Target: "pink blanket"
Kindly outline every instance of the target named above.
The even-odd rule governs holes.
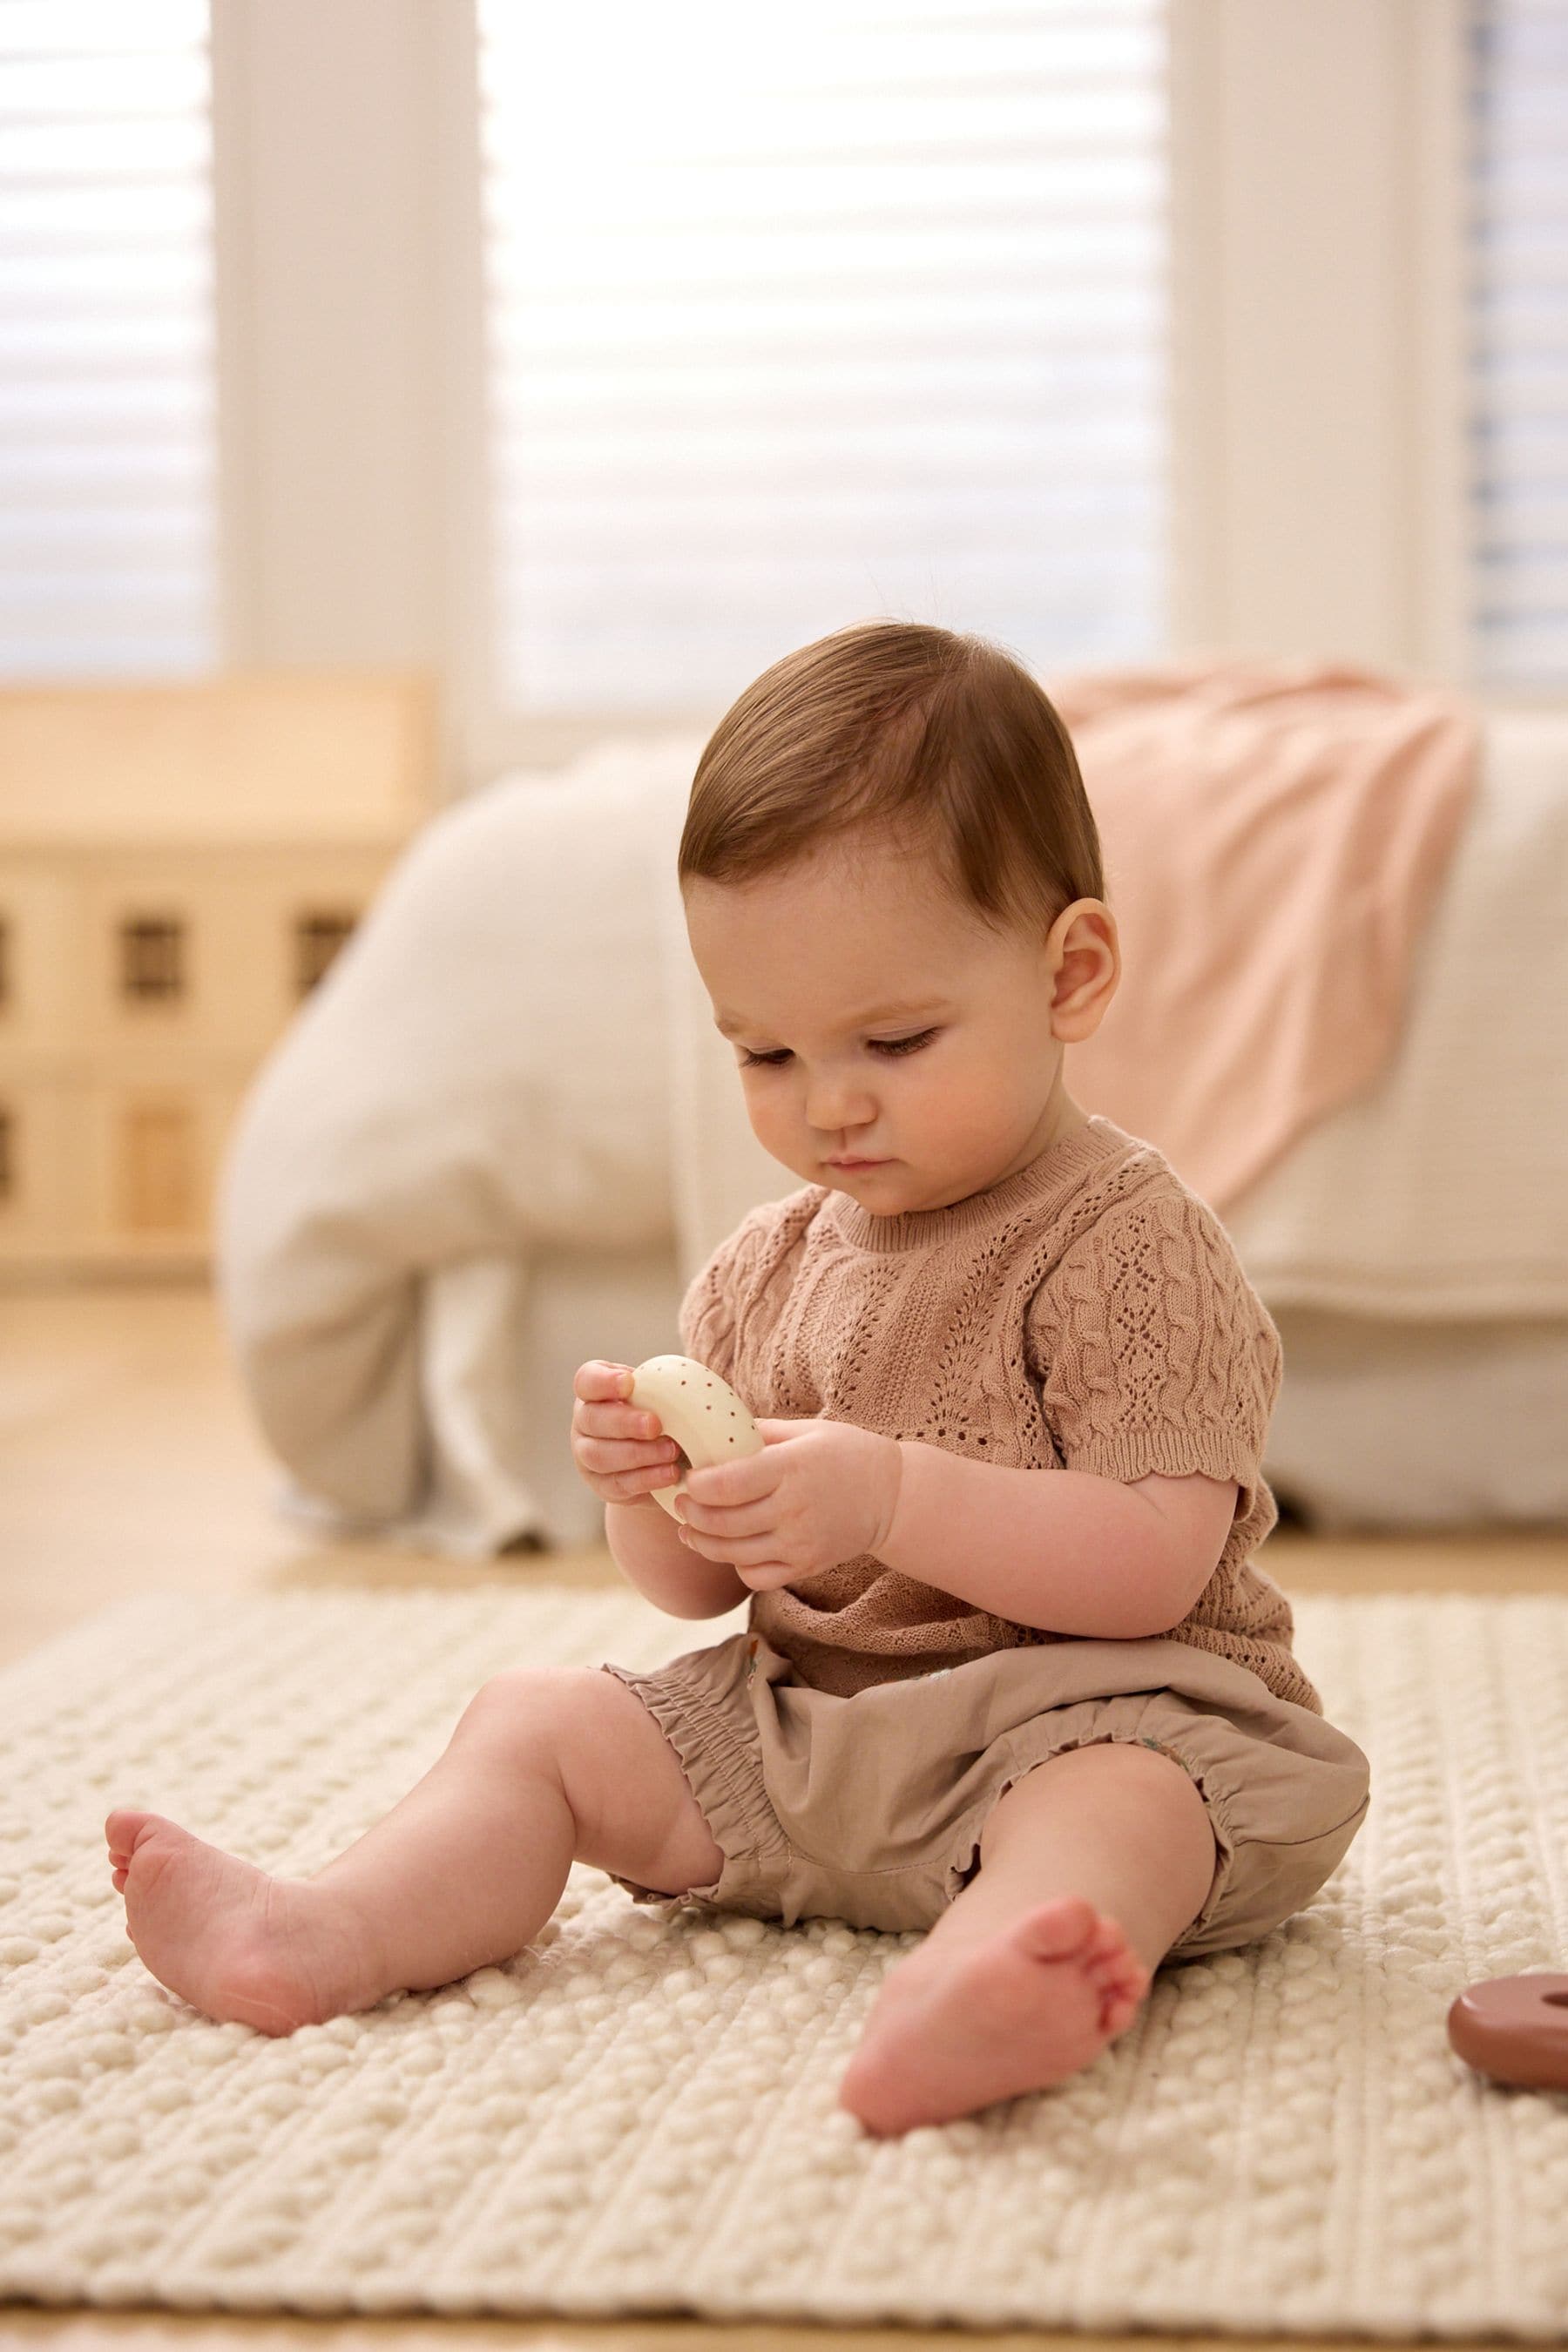
[[[1414,954],[1474,796],[1480,730],[1472,702],[1458,691],[1321,661],[1237,659],[1205,656],[1155,668],[1084,672],[1043,680],[1073,737],[1105,854],[1108,902],[1117,918],[1123,961],[1122,982],[1098,1034],[1068,1053],[1067,1083],[1077,1101],[1158,1146],[1191,1187],[1221,1213],[1276,1163],[1304,1129],[1375,1080],[1399,1036]]]

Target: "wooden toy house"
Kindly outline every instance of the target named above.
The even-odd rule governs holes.
[[[435,682],[423,673],[241,673],[180,686],[27,687],[0,689],[0,1274],[200,1266],[208,1258],[210,1203],[226,1130],[259,1063],[331,961],[404,844],[436,804]]]

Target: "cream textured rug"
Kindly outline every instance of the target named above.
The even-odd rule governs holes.
[[[1447,2004],[1472,1979],[1568,1965],[1568,1599],[1379,1598],[1299,1602],[1299,1648],[1333,1714],[1372,1757],[1373,1812],[1343,1866],[1309,1910],[1260,1945],[1161,1973],[1139,2021],[1081,2077],[956,2124],[876,2142],[835,2105],[835,2087],[881,1975],[907,1941],[816,1922],[791,1930],[633,1902],[599,1874],[578,1868],[542,1943],[506,1967],[279,2042],[202,2019],[154,1985],[125,1942],[100,1830],[110,1801],[145,1801],[276,1869],[310,1871],[380,1815],[438,1753],[468,1695],[507,1662],[652,1662],[732,1628],[666,1620],[632,1595],[529,1591],[157,1600],[125,1605],[0,1675],[0,2294],[42,2300],[324,2312],[695,2313],[718,2318],[1562,2338],[1568,2328],[1568,2096],[1488,2086],[1447,2049]]]

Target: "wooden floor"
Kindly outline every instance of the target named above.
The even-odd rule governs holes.
[[[270,1498],[276,1473],[247,1416],[206,1290],[113,1287],[0,1297],[0,1664],[128,1595],[153,1591],[260,1592],[353,1585],[384,1589],[436,1583],[450,1589],[552,1580],[582,1587],[611,1582],[616,1572],[606,1550],[521,1557],[470,1566],[374,1543],[324,1544],[275,1514]],[[415,2347],[454,2352],[505,2344],[604,2352],[708,2352],[721,2336],[768,2352],[905,2352],[919,2331],[707,2326],[681,2321],[602,2324],[310,2320],[40,2311],[0,2305],[0,2343],[83,2352],[133,2346],[174,2352],[414,2352]],[[1515,1537],[1490,1533],[1385,1540],[1318,1540],[1281,1529],[1266,1547],[1267,1566],[1287,1591],[1568,1591],[1568,1530]],[[1035,2334],[930,2331],[954,2347],[1044,2348],[1069,2340]],[[1258,2339],[1225,2336],[1212,2352],[1243,2352]],[[1097,2339],[1136,2352],[1149,2337]]]

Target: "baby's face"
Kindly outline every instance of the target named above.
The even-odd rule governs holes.
[[[806,1181],[846,1192],[876,1215],[944,1206],[1000,1181],[1039,1154],[1061,1121],[1063,1044],[1053,1032],[1053,1001],[1069,909],[1040,941],[993,933],[933,881],[927,866],[884,847],[833,845],[805,865],[742,887],[694,880],[684,890],[689,938],[721,1030],[733,1045],[752,1127],[769,1154]],[[858,1155],[879,1164],[857,1169],[834,1166],[836,1157]]]

